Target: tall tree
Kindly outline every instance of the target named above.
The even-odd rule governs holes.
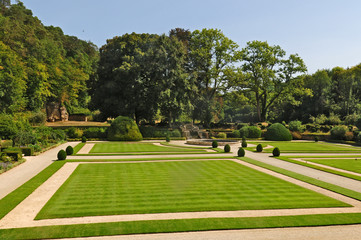
[[[106,117],[115,117],[119,115],[123,115],[134,117],[138,123],[142,118],[151,121],[159,108],[170,120],[175,118],[184,107],[188,104],[187,89],[190,88],[188,79],[185,74],[183,68],[185,60],[185,53],[183,44],[174,37],[170,38],[164,35],[160,36],[147,34],[138,34],[132,33],[111,39],[100,49],[101,55],[99,66],[97,83],[93,87],[93,103],[94,108],[99,108]]]
[[[294,97],[295,94],[310,94],[310,90],[303,88],[303,81],[300,75],[306,71],[306,67],[302,59],[297,55],[290,55],[288,59],[284,59],[285,51],[279,46],[271,46],[266,42],[257,41],[247,42],[247,46],[243,49],[241,54],[242,58],[242,62],[241,69],[243,73],[242,82],[237,84],[241,89],[253,92],[255,96],[255,104],[259,121],[265,121],[270,108],[276,103],[281,101],[285,101],[297,103]]]
[[[235,69],[235,64],[239,58],[239,46],[234,42],[228,38],[218,29],[204,29],[201,31],[197,30],[192,32],[189,46],[190,52],[189,56],[190,60],[190,69],[196,80],[198,91],[194,99],[195,104],[196,104],[193,117],[202,120],[205,125],[209,125],[213,117],[215,102],[215,98],[218,93],[226,88],[230,79],[234,77]]]

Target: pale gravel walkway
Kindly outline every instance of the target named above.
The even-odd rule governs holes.
[[[50,178],[0,221],[0,229],[42,226],[59,225],[112,222],[150,220],[184,219],[199,218],[219,218],[242,217],[286,216],[289,215],[328,214],[335,213],[357,213],[361,212],[361,202],[298,180],[276,173],[253,165],[239,160],[231,159],[227,159],[235,162],[276,177],[311,190],[347,203],[354,207],[320,208],[294,209],[249,210],[229,211],[193,212],[170,213],[148,214],[114,215],[110,216],[97,216],[70,218],[51,219],[39,220],[35,221],[33,220],[46,203],[80,164],[85,163],[67,163]],[[139,162],[131,162],[136,165]],[[158,161],[147,161],[150,162],[160,162]],[[101,163],[105,165],[110,163]],[[116,165],[121,163],[112,163]]]
[[[0,175],[0,199],[1,199],[16,189],[29,180],[48,166],[55,160],[57,159],[57,154],[59,150],[64,149],[68,146],[75,146],[80,142],[69,142],[49,150],[37,156],[25,157],[26,162]]]
[[[212,231],[189,232],[181,233],[170,233],[134,235],[111,236],[99,237],[77,238],[71,238],[78,240],[113,240],[117,239],[122,240],[228,240],[232,239],[239,240],[338,240],[342,239],[353,240],[359,240],[361,235],[361,225],[346,225],[344,226],[307,227],[293,228],[254,229],[236,230]]]
[[[94,147],[95,143],[87,143],[76,153],[79,154],[89,154],[90,150]]]
[[[361,181],[359,181],[329,173],[311,168],[303,166],[285,161],[280,160],[270,156],[270,154],[264,153],[257,153],[246,151],[246,157],[278,167],[287,170],[307,176],[329,183],[358,192],[361,192]]]

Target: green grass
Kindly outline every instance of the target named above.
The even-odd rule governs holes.
[[[315,159],[311,158],[313,159],[307,159],[307,161],[308,161],[325,165],[341,169],[353,172],[360,173],[361,173],[361,159],[356,158],[348,159],[323,159]]]
[[[278,159],[296,164],[308,167],[322,171],[338,175],[356,180],[361,181],[361,176],[359,176],[352,174],[339,171],[334,169],[330,169],[326,167],[318,166],[315,165],[310,163],[293,160],[292,158],[296,158],[294,157],[290,158],[288,157],[278,157]],[[311,162],[308,158],[307,161]],[[354,158],[353,161],[355,161]]]
[[[31,179],[15,190],[0,200],[0,219],[1,219],[13,209],[22,201],[29,195],[38,187],[43,183],[57,171],[65,164],[65,161],[56,161],[42,171]]]
[[[361,193],[345,188],[325,182],[306,176],[293,172],[280,168],[261,162],[246,157],[240,158],[238,158],[244,161],[270,170],[279,173],[299,180],[331,191],[335,192],[348,197],[356,199],[361,201]]]
[[[94,236],[128,235],[135,234],[184,232],[197,231],[219,230],[242,229],[251,229],[285,227],[296,227],[317,226],[340,225],[361,224],[361,213],[349,213],[347,214],[325,214],[309,215],[287,216],[257,217],[233,218],[218,218],[196,219],[163,220],[145,221],[121,222],[102,223],[52,226],[11,229],[0,229],[0,233],[1,239],[38,239],[61,238],[89,237]]]
[[[158,146],[151,143],[139,143],[119,142],[113,142],[109,143],[96,143],[92,149],[91,149],[90,153],[130,153],[153,152],[162,152],[160,153],[169,152],[206,152],[202,149],[198,149],[175,147]]]
[[[349,205],[282,180],[231,161],[222,160],[218,161],[192,161],[104,164],[83,164],[79,166],[64,184],[41,210],[36,219],[76,217],[86,216],[151,213],[236,210],[269,209],[294,208],[341,207]]]
[[[323,142],[294,142],[296,141],[289,142],[285,141],[281,141],[279,142],[267,142],[267,144],[274,147],[278,147],[280,149],[281,153],[346,153],[361,152],[361,148],[353,146],[336,144]],[[264,149],[264,152],[268,152],[268,153],[272,152],[273,148],[269,148],[271,149]]]
[[[219,156],[215,155],[217,156],[213,156],[187,157],[177,157],[151,158],[140,158],[120,159],[79,159],[65,160],[68,162],[120,162],[131,161],[129,162],[138,161],[148,161],[161,160],[159,161],[165,160],[163,161],[170,160],[200,160],[227,159],[234,158],[231,156]]]
[[[77,144],[73,149],[74,149],[73,155],[77,154],[77,152],[87,143],[80,142],[82,143]]]

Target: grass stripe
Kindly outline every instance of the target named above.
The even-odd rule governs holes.
[[[13,229],[6,229],[0,230],[1,239],[38,239],[61,238],[89,237],[94,236],[128,235],[132,234],[161,233],[186,232],[197,231],[220,230],[250,229],[286,227],[326,226],[333,225],[340,225],[361,224],[361,213],[349,213],[347,214],[324,214],[310,215],[288,216],[256,217],[234,218],[217,218],[195,219],[164,220],[144,221],[122,222],[83,224],[72,225],[50,226]]]

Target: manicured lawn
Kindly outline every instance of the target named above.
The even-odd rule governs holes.
[[[0,233],[1,239],[37,239],[82,237],[101,236],[105,236],[131,234],[184,232],[195,231],[219,230],[240,229],[288,227],[322,226],[333,225],[361,224],[361,213],[349,213],[347,214],[324,214],[310,215],[288,216],[255,217],[235,218],[217,218],[195,219],[162,220],[146,221],[118,222],[86,224],[50,226],[26,228],[4,229],[0,229]]]
[[[325,165],[341,169],[350,171],[352,172],[361,173],[361,158],[345,159],[335,159],[331,158],[333,159],[307,159],[307,161],[308,161]]]
[[[120,142],[109,142],[105,143],[96,143],[92,149],[91,149],[90,153],[129,153],[152,152],[205,152],[205,150],[201,149],[186,148],[161,146],[155,145],[151,143],[140,143]]]
[[[295,141],[289,142],[281,141],[279,142],[267,142],[268,147],[269,146],[277,147],[280,149],[281,153],[336,153],[361,152],[361,147],[357,147],[353,146],[336,144],[332,143],[320,142],[299,142]],[[272,152],[273,148],[269,148],[271,149],[264,149],[264,152]]]
[[[147,213],[178,212],[229,210],[264,209],[305,208],[348,206],[344,203],[252,169],[228,160],[220,160],[218,161],[194,161],[102,164],[83,164],[79,166],[64,184],[49,201],[38,215],[37,219],[126,214]]]

